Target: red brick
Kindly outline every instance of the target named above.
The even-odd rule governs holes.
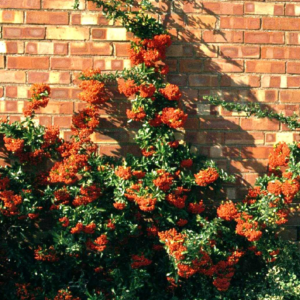
[[[203,34],[203,40],[204,42],[213,43],[242,43],[243,41],[243,32],[237,31],[231,31],[215,32],[210,30],[208,31],[204,31]]]
[[[230,145],[244,145],[263,144],[264,142],[264,133],[262,132],[226,132],[225,135],[225,144]]]
[[[278,94],[277,90],[255,90],[251,91],[251,96],[249,100],[248,98],[248,101],[259,102],[267,102],[272,103],[278,101]]]
[[[255,173],[245,173],[240,175],[243,175],[239,177],[237,183],[240,190],[242,187],[243,186],[248,186],[246,187],[252,186],[254,185],[258,177],[262,175],[263,174]]]
[[[193,75],[189,75],[189,82],[190,86],[210,87],[214,87],[218,86],[218,77],[215,75],[197,75],[191,74]]]
[[[89,39],[89,28],[76,26],[78,27],[66,26],[48,26],[47,29],[47,33],[46,35],[47,39],[53,40],[85,40]]]
[[[261,159],[268,158],[269,155],[272,149],[272,147],[259,146],[257,147],[243,147],[241,150],[241,154],[242,158],[252,158]]]
[[[169,74],[167,78],[168,78],[168,81],[173,82],[171,83],[176,84],[180,86],[186,86],[188,81],[188,78],[186,74]]]
[[[221,45],[220,48],[220,55],[227,57],[234,58],[259,58],[260,54],[260,48],[257,46],[244,46],[226,45]]]
[[[284,4],[263,3],[257,3],[253,1],[251,2],[249,2],[245,3],[245,14],[264,15],[284,15]]]
[[[213,16],[209,16],[194,14],[196,15],[187,15],[187,22],[188,26],[195,28],[207,29],[210,28],[214,29],[217,21],[217,18]],[[181,22],[178,23],[181,27],[182,26],[185,24],[181,24]],[[182,17],[183,16],[179,17],[182,18]]]
[[[0,68],[4,68],[5,66],[4,56],[0,56]]]
[[[3,91],[4,91],[2,86],[1,88],[0,86],[0,98],[3,97]]]
[[[25,52],[29,54],[49,55],[67,55],[68,53],[68,45],[67,43],[53,42],[27,42],[26,45]]]
[[[229,15],[242,15],[243,13],[243,4],[239,3],[235,3],[209,2],[205,2],[201,1],[201,3],[203,7],[203,13],[211,14],[212,13],[220,15],[224,14]]]
[[[66,116],[62,117],[58,116],[55,116],[53,120],[54,121],[54,125],[59,127],[62,128],[70,128],[71,126],[72,121],[72,117],[68,117]]]
[[[39,124],[43,126],[47,126],[52,125],[52,117],[50,116],[38,116],[37,119]]]
[[[49,67],[49,58],[47,57],[9,57],[11,56],[7,57],[7,68],[10,69],[48,69]]]
[[[261,73],[285,73],[285,63],[283,62],[273,61],[253,60],[251,61],[247,61],[246,64],[246,72]]]
[[[292,31],[300,30],[300,21],[297,17],[297,19],[293,18],[263,18],[262,22],[262,27],[263,29],[272,30],[294,30]]]
[[[26,73],[23,71],[16,71],[0,70],[0,82],[3,83],[25,83],[26,79]]]
[[[50,24],[65,25],[69,23],[68,17],[68,13],[66,12],[56,12],[36,11],[28,11],[26,14],[26,23],[29,24]]]
[[[245,32],[245,43],[264,44],[283,44],[284,42],[284,33],[282,32]]]
[[[185,16],[182,14],[176,14],[172,13],[170,14],[161,16],[161,20],[165,28],[171,27],[173,28],[176,27],[184,27],[185,25]],[[191,19],[191,16],[187,16],[188,22],[189,25],[194,26],[195,22],[192,21],[195,19]],[[206,24],[210,24],[211,20],[217,20],[213,17],[211,16],[210,15],[208,20],[204,19],[203,20]],[[203,16],[204,18],[208,16]]]
[[[198,59],[199,60],[191,59],[181,59],[180,62],[180,69],[179,67],[180,72],[184,72],[184,73],[188,72],[193,73],[200,73],[202,70],[202,64],[203,66],[202,60]]]
[[[72,0],[62,0],[64,1],[58,0],[43,0],[43,8],[46,9],[63,9],[74,10],[74,1]],[[85,7],[85,1],[83,0],[79,0],[80,4],[79,9],[84,9]]]
[[[77,13],[71,15],[71,24],[74,25],[113,25],[113,22],[106,19],[105,16],[97,14],[85,13],[81,13],[77,14]]]
[[[287,87],[292,88],[300,88],[300,76],[288,76],[287,79]]]
[[[285,15],[292,16],[299,16],[300,14],[300,5],[292,4],[286,4],[286,6]]]
[[[287,73],[294,74],[300,74],[300,62],[287,62]]]
[[[220,17],[220,28],[231,29],[249,29],[251,30],[260,28],[260,19],[258,18],[254,18],[234,17]]]
[[[12,39],[44,39],[45,35],[45,28],[43,27],[9,27],[3,26],[3,38]]]
[[[53,87],[51,90],[51,97],[52,99],[61,100],[66,100],[70,99],[70,100],[74,99],[78,99],[78,94],[82,91],[78,88],[69,88],[65,87],[63,88],[57,87]]]
[[[300,34],[298,33],[294,33],[288,32],[287,35],[287,44],[291,44],[294,45],[292,44],[299,45],[300,43]]]
[[[262,51],[261,56],[262,58],[273,59],[300,59],[300,47],[272,47],[268,46],[266,47],[262,47]]]
[[[115,53],[116,56],[127,57],[128,57],[128,49],[130,45],[129,43],[114,43]]]
[[[194,29],[190,27],[183,27],[178,30],[178,39],[179,41],[195,43],[196,42],[201,42],[202,32],[202,30],[198,29]]]
[[[72,114],[73,112],[73,102],[66,102],[54,101],[50,100],[46,108],[42,108],[38,109],[37,113],[54,114]]]
[[[204,66],[204,71],[213,72],[243,72],[244,67],[243,66],[243,61],[241,60],[229,60],[231,61],[226,60],[216,59],[211,59],[213,60],[205,61]]]
[[[40,0],[1,0],[0,3],[0,8],[13,8],[30,9],[39,9],[40,7]]]
[[[260,77],[256,75],[246,75],[242,74],[234,75],[227,75],[227,74],[221,76],[221,86],[228,87],[243,87],[241,86],[250,87],[260,87]]]
[[[97,3],[89,2],[87,4],[87,9],[90,10],[98,11],[102,11],[102,8],[98,8],[96,4]]]
[[[15,23],[13,24],[19,23],[23,23],[24,19],[24,15],[23,11],[16,11],[8,10],[4,10],[0,12],[0,23]]]
[[[70,84],[71,81],[69,72],[43,72],[29,71],[28,74],[28,83],[39,83],[58,84]]]
[[[71,58],[51,58],[51,69],[64,70],[82,70],[91,69],[93,65],[93,62],[91,58],[78,58],[75,57]]]
[[[208,116],[210,117],[204,117],[200,118],[200,128],[203,129],[238,129],[239,127],[239,118],[230,118],[230,117],[225,119],[223,118],[214,117]]]
[[[241,128],[244,130],[255,130],[259,131],[268,130],[272,130],[274,131],[279,130],[279,122],[275,121],[272,121],[268,119],[261,119],[255,118],[251,117],[253,118],[242,118],[241,121]]]
[[[280,101],[283,102],[300,102],[300,90],[289,90],[287,91],[284,90],[280,91]]]
[[[13,54],[19,54],[24,52],[24,47],[23,42],[15,41],[0,41],[0,53]]]
[[[111,55],[112,53],[112,45],[109,43],[104,43],[98,42],[100,43],[94,42],[78,42],[80,43],[75,42],[71,42],[70,45],[70,49],[71,55]]]
[[[230,163],[230,172],[235,173],[237,172],[248,173],[266,172],[268,160],[264,159],[256,160],[251,160],[246,159],[239,161],[231,160]],[[241,151],[243,154],[243,149]]]

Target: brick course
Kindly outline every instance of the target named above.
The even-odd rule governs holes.
[[[294,112],[299,113],[300,91],[300,32],[300,1],[201,1],[165,0],[154,3],[160,12],[155,16],[168,28],[173,37],[173,44],[168,51],[168,61],[171,71],[168,79],[182,88],[185,108],[190,115],[185,131],[180,136],[195,144],[193,149],[216,159],[226,170],[240,173],[244,179],[241,184],[253,183],[257,174],[265,172],[268,153],[272,144],[281,140],[290,141],[297,137],[281,124],[268,120],[248,119],[242,114],[231,113],[219,108],[212,107],[203,99],[204,95],[219,95],[229,101],[248,101],[264,103],[265,107],[290,114]],[[2,38],[0,42],[0,97],[6,100],[1,102],[0,113],[4,115],[10,115],[11,120],[19,120],[30,85],[35,82],[45,82],[52,86],[52,98],[48,107],[38,112],[39,121],[43,124],[61,125],[64,137],[68,138],[72,112],[80,107],[77,97],[79,90],[77,86],[79,71],[88,68],[100,68],[104,71],[119,70],[130,66],[127,53],[129,34],[117,24],[106,20],[93,3],[81,0],[79,10],[73,10],[74,0],[0,0],[0,22]],[[136,124],[127,125],[124,116],[128,103],[114,90],[115,98],[111,103],[107,103],[101,111],[101,121],[103,132],[95,134],[92,139],[100,144],[100,154],[116,155],[138,150],[132,143],[133,132],[138,128]]]

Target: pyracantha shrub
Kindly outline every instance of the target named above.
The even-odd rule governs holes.
[[[211,161],[192,153],[185,141],[176,139],[177,133],[184,127],[187,116],[180,104],[181,90],[175,85],[166,82],[167,67],[163,62],[167,48],[171,43],[171,38],[155,20],[138,14],[131,20],[124,10],[114,10],[122,4],[129,5],[132,1],[95,1],[109,17],[113,10],[139,38],[131,41],[130,56],[133,68],[114,75],[101,74],[100,70],[87,70],[82,73],[80,99],[86,103],[86,107],[75,113],[72,119],[72,137],[64,141],[57,127],[37,125],[34,120],[36,110],[47,105],[51,91],[46,84],[35,84],[31,89],[32,98],[24,113],[24,121],[11,123],[4,119],[0,124],[3,153],[8,156],[8,164],[0,169],[0,214],[1,232],[0,255],[0,289],[2,299],[94,300],[99,299],[173,299],[194,300],[225,299],[300,299],[299,256],[293,245],[280,239],[278,233],[293,209],[292,202],[300,190],[299,175],[300,146],[297,142],[291,145],[278,143],[271,154],[268,174],[260,178],[242,201],[234,203],[224,197],[220,190],[233,179]],[[111,98],[107,83],[114,80],[119,91],[131,104],[131,109],[126,112],[130,122],[141,122],[135,140],[140,149],[140,156],[127,155],[123,160],[98,155],[98,147],[92,140],[93,133],[100,127],[99,108]],[[145,30],[145,37],[140,30],[139,23]]]

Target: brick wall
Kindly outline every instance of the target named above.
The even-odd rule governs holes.
[[[259,102],[273,110],[289,113],[299,112],[300,93],[298,89],[300,85],[300,1],[193,1],[166,0],[155,2],[158,12],[156,16],[168,27],[175,40],[168,53],[168,62],[171,68],[169,80],[179,85],[184,91],[183,101],[190,118],[185,131],[180,135],[193,144],[195,149],[217,160],[223,168],[240,174],[242,185],[253,184],[258,173],[265,172],[269,150],[276,141],[292,141],[299,136],[278,123],[267,120],[248,119],[241,115],[214,108],[202,99],[202,95],[217,94],[226,100]],[[76,85],[80,70],[90,68],[99,68],[106,71],[122,69],[130,65],[127,55],[128,36],[123,28],[106,20],[95,6],[82,0],[80,6],[80,10],[72,10],[74,0],[0,0],[0,20],[1,24],[0,57],[0,114],[10,115],[12,121],[21,119],[24,101],[27,97],[30,84],[37,82],[45,82],[52,86],[52,99],[47,108],[39,111],[38,118],[40,123],[62,126],[64,138],[68,138],[72,112],[80,107],[81,103],[77,100],[78,89]],[[101,112],[101,130],[92,138],[100,144],[100,153],[117,155],[136,150],[131,141],[138,124],[127,125],[124,113],[129,103],[121,99],[117,92],[114,100],[106,105]],[[232,187],[229,192],[231,198],[237,197],[241,189],[236,190]]]

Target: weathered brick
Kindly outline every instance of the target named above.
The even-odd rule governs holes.
[[[260,19],[258,18],[254,18],[234,17],[220,17],[220,28],[233,29],[249,29],[251,30],[260,28]]]
[[[7,68],[10,69],[49,69],[49,58],[47,57],[31,57],[33,56],[27,57],[12,57],[8,56],[7,59]]]
[[[69,72],[58,72],[54,71],[48,72],[43,72],[29,71],[28,74],[28,83],[38,83],[57,84],[69,84],[71,83],[70,74]]]
[[[300,91],[298,90],[283,90],[281,91],[280,92],[280,101],[283,102],[287,102],[296,103],[300,102]]]
[[[94,42],[71,42],[70,45],[70,54],[73,55],[104,55],[104,56],[113,54],[112,53],[112,46],[110,43]]]
[[[299,16],[300,14],[300,5],[294,4],[286,4],[285,15],[292,16]]]
[[[80,27],[60,26],[48,26],[47,29],[47,33],[46,38],[48,39],[61,40],[85,40],[89,39],[89,28],[84,27]]]
[[[243,87],[241,86],[248,87],[260,87],[260,77],[256,75],[227,75],[227,74],[221,76],[221,86],[228,87]]]
[[[23,23],[24,18],[23,15],[24,14],[23,11],[19,11],[3,10],[5,11],[0,11],[0,23]]]
[[[25,52],[29,54],[48,55],[67,55],[68,53],[68,45],[67,43],[53,42],[26,42]]]
[[[267,46],[269,47],[262,47],[261,53],[261,57],[263,58],[272,59],[300,59],[300,47],[273,47]]]
[[[74,1],[72,0],[62,0],[64,1],[58,0],[43,0],[43,8],[46,9],[59,9],[74,10]],[[80,0],[79,2],[80,4],[79,9],[84,9],[85,7],[85,2],[84,0]]]
[[[252,1],[253,2],[249,2],[245,3],[245,14],[262,15],[284,15],[284,4],[263,3],[259,3]]]
[[[68,13],[66,12],[59,12],[39,11],[29,11],[27,12],[26,13],[26,23],[29,24],[51,24],[64,25],[68,24],[69,20],[68,19]]]
[[[210,61],[206,61],[204,64],[204,71],[215,72],[243,72],[244,67],[243,66],[243,61],[241,60],[229,60],[231,61],[220,59],[213,59]]]
[[[245,37],[245,43],[264,44],[283,44],[284,42],[284,33],[282,32],[258,32],[260,31],[254,32],[247,32],[246,30],[245,34],[244,39]]]
[[[53,121],[54,125],[59,127],[60,128],[69,128],[71,127],[72,119],[72,118],[67,116],[61,117],[59,116],[55,116],[53,119]]]
[[[291,30],[293,31],[300,30],[300,20],[297,18],[271,18],[267,17],[269,18],[263,18],[262,23],[262,27],[263,29],[272,30]]]
[[[26,73],[23,71],[16,71],[0,70],[0,82],[3,83],[25,83],[26,79]]]
[[[225,144],[232,145],[238,145],[236,144],[242,145],[264,144],[264,133],[262,132],[226,132],[225,135]]]
[[[71,15],[71,24],[74,25],[113,25],[113,20],[108,20],[102,15],[98,13],[76,13]]]
[[[257,73],[285,73],[285,62],[273,61],[253,60],[246,62],[246,72]]]
[[[260,54],[260,48],[257,46],[245,46],[225,45],[221,45],[220,48],[220,54],[223,56],[233,58],[259,58]]]
[[[15,41],[0,41],[0,53],[13,54],[20,54],[24,52],[24,46],[23,42]]]
[[[189,82],[190,86],[206,87],[214,87],[218,86],[218,77],[215,75],[198,75],[194,74],[196,75],[189,75]]]
[[[24,105],[24,101],[17,101],[11,100],[7,100],[5,101],[1,101],[0,104],[0,112],[3,113],[22,113]]]
[[[291,44],[300,45],[300,34],[298,33],[294,33],[288,32],[287,35],[287,44]]]
[[[11,98],[25,98],[23,99],[29,98],[29,87],[25,86],[7,86],[5,87],[6,91],[6,97]]]
[[[279,130],[279,122],[277,121],[272,121],[268,119],[260,119],[252,117],[253,118],[242,118],[241,121],[241,128],[244,130],[253,130],[257,131],[270,130],[274,131]]]
[[[45,36],[45,28],[43,27],[15,27],[3,26],[3,38],[10,39],[43,39]]]
[[[37,113],[54,114],[72,114],[73,112],[73,102],[59,101],[52,101],[50,100],[46,108],[41,108],[37,110]]]
[[[58,58],[52,57],[51,60],[51,69],[58,70],[80,70],[91,69],[93,65],[93,60],[90,58],[81,58],[77,57],[69,58],[70,57],[64,58]]]
[[[39,9],[41,4],[40,0],[1,0],[0,3],[0,8],[13,8],[30,9]]]
[[[203,34],[203,38],[204,42],[213,43],[242,43],[244,39],[243,37],[243,33],[239,31],[232,31],[214,32],[210,30],[208,31],[204,31]]]
[[[230,163],[230,172],[234,173],[236,172],[249,173],[266,172],[268,160],[266,159],[258,159],[260,160],[255,159],[255,160],[244,159],[239,161],[231,160]],[[249,149],[245,148],[242,148],[241,151],[242,155],[244,150],[246,151]],[[250,156],[249,158],[253,158],[253,157]],[[259,158],[260,157],[255,157],[255,158]]]
[[[51,98],[57,100],[71,100],[78,99],[78,94],[81,90],[77,88],[72,88],[66,87],[60,88],[62,87],[55,87],[51,89]]]
[[[125,28],[100,28],[102,29],[94,28],[96,29],[92,29],[92,39],[99,40],[115,40],[117,41],[126,40],[128,39],[128,35]]]
[[[300,62],[287,62],[287,73],[294,74],[300,74]]]
[[[113,53],[117,56],[124,57],[128,57],[128,50],[130,46],[130,44],[128,43],[114,43],[114,45],[115,53]]]
[[[187,18],[187,25],[192,27],[195,28],[199,28],[206,29],[211,28],[211,29],[215,28],[216,22],[217,22],[217,18],[214,16],[206,16],[200,15],[194,14],[196,15],[188,15]]]

